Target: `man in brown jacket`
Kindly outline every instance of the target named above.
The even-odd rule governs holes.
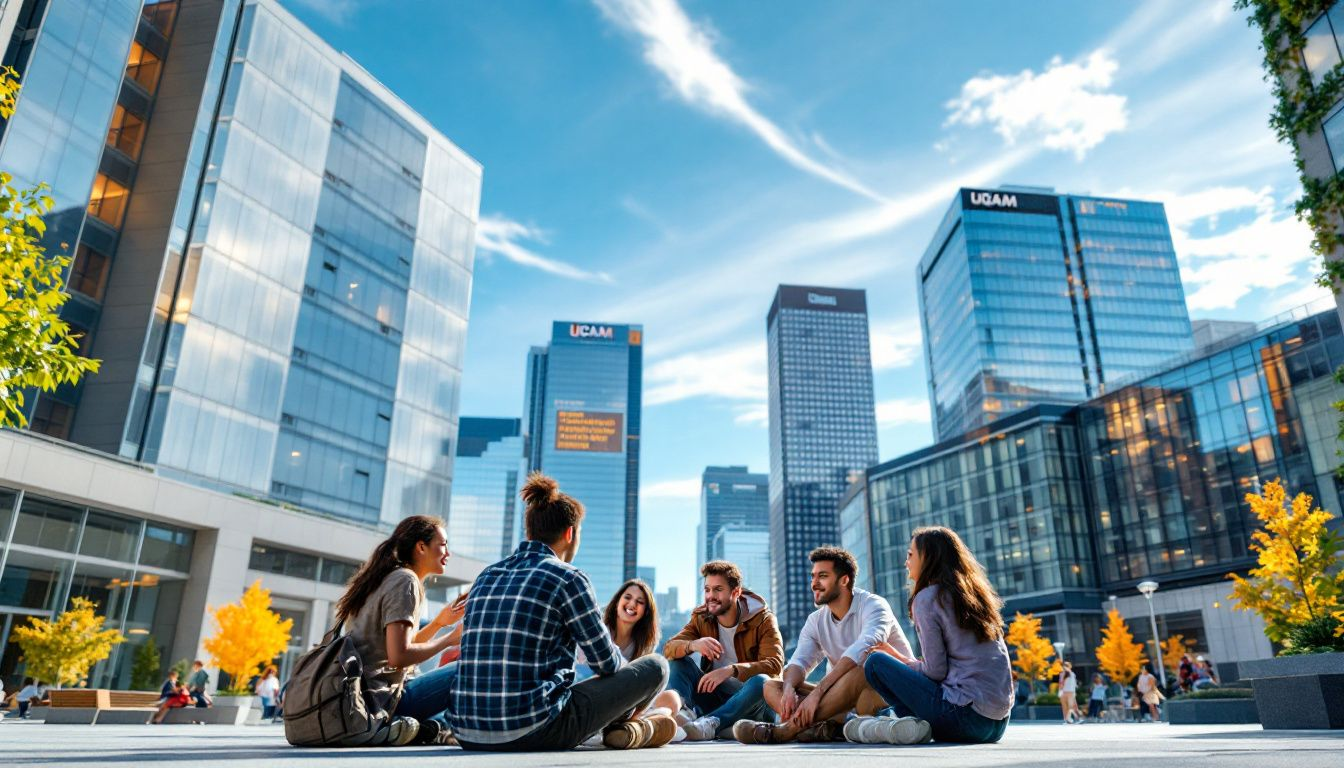
[[[664,645],[664,654],[670,662],[669,689],[676,690],[697,717],[683,725],[688,740],[710,740],[718,737],[731,738],[733,724],[742,719],[774,721],[774,713],[764,700],[763,691],[766,680],[778,676],[783,666],[783,644],[774,614],[759,595],[743,589],[741,571],[731,562],[716,560],[705,564],[701,570],[704,581],[704,604],[695,609],[688,624]],[[701,660],[698,666],[689,656],[699,652]]]

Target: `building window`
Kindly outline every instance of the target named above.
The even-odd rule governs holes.
[[[138,42],[133,42],[128,60],[126,71],[126,77],[133,80],[151,94],[155,91],[161,67],[161,60],[154,54],[145,48]]]
[[[117,105],[109,128],[106,143],[134,160],[138,158],[144,134],[145,123],[142,118],[126,110],[121,105]]]
[[[1305,33],[1306,43],[1303,49],[1304,63],[1310,74],[1313,85],[1319,86],[1324,77],[1342,60],[1328,16],[1323,14]]]
[[[122,222],[128,195],[128,189],[100,173],[96,177],[90,196],[88,213],[114,228],[119,228]]]
[[[30,430],[42,434],[61,439],[68,439],[71,427],[73,410],[71,406],[58,402],[47,396],[39,397],[37,405],[30,421]]]
[[[146,0],[142,9],[142,16],[157,30],[165,36],[170,32],[177,9],[177,0]]]
[[[1336,172],[1344,169],[1344,109],[1340,109],[1323,122],[1323,132],[1330,150]]]
[[[81,243],[71,267],[67,288],[77,291],[97,301],[101,301],[105,287],[109,259],[103,254]]]
[[[319,557],[254,543],[249,564],[249,569],[270,573],[278,574],[310,580],[316,580]]]

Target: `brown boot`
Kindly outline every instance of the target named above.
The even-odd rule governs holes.
[[[797,733],[796,740],[801,743],[827,742],[840,740],[844,740],[842,725],[833,720],[823,720]]]
[[[653,726],[643,719],[634,719],[612,725],[604,732],[603,741],[604,746],[611,749],[635,749],[639,748],[649,741],[653,733]]]
[[[675,737],[678,725],[673,717],[665,715],[655,715],[649,717],[644,721],[650,725],[651,733],[649,740],[641,746],[647,748],[654,748],[666,745]]]

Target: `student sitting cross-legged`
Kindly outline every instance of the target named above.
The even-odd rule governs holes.
[[[631,716],[647,707],[667,683],[667,661],[654,653],[627,663],[603,623],[589,578],[571,563],[579,547],[584,505],[559,490],[555,480],[535,472],[524,487],[526,540],[508,558],[485,569],[475,581],[467,599],[458,676],[451,694],[448,717],[463,749],[489,751],[546,751],[571,749],[601,731],[606,747],[631,748],[664,745],[675,736],[676,722],[665,714],[632,721]],[[596,677],[574,684],[576,647],[582,650]]]
[[[704,581],[704,604],[695,609],[688,624],[664,646],[664,654],[670,661],[670,688],[677,692],[695,717],[684,724],[687,739],[692,741],[731,737],[732,727],[741,719],[774,721],[773,713],[765,702],[763,693],[767,680],[779,674],[783,664],[782,641],[774,614],[760,596],[743,588],[740,570],[730,562],[717,560],[705,564],[701,570]],[[689,657],[697,651],[702,658],[698,665]]]
[[[870,648],[884,642],[910,653],[909,645],[885,598],[853,586],[858,569],[852,553],[838,547],[821,547],[811,551],[813,596],[818,609],[807,618],[792,658],[784,669],[782,679],[765,682],[764,693],[767,703],[779,716],[779,724],[741,719],[733,728],[733,736],[748,744],[793,741],[828,741],[841,739],[841,725],[850,710],[869,716],[885,705],[865,679],[862,663]],[[829,672],[815,686],[805,682],[805,677],[824,657],[829,663]]]
[[[1010,660],[1002,635],[1001,603],[981,567],[955,532],[941,526],[916,529],[911,541],[906,564],[913,592],[909,605],[923,657],[917,660],[907,649],[878,643],[864,665],[868,681],[891,707],[897,717],[860,718],[845,725],[845,736],[854,742],[912,744],[934,739],[947,742],[992,743],[1002,739],[1014,701]]]

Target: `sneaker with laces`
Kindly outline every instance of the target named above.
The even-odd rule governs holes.
[[[705,741],[714,740],[720,725],[719,718],[711,716],[706,716],[691,721],[683,725],[687,741]]]
[[[420,725],[416,719],[408,717],[396,717],[388,724],[385,745],[390,746],[405,746],[413,742],[419,733]]]
[[[457,741],[450,730],[434,719],[429,719],[420,723],[419,732],[411,743],[415,745],[436,745],[449,746],[456,745]]]

